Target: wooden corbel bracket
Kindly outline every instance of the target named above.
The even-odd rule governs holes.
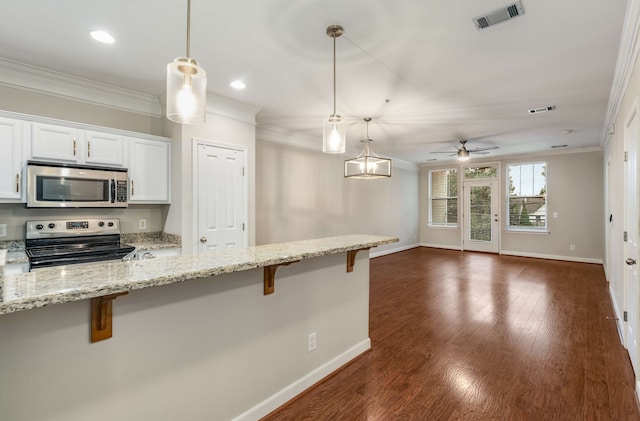
[[[355,264],[355,261],[357,253],[362,250],[368,250],[371,248],[369,247],[360,249],[354,250],[352,250],[347,252],[347,266],[346,271],[347,273],[352,272]]]
[[[94,298],[91,299],[91,341],[92,343],[108,339],[112,337],[112,303],[114,299],[120,296],[128,294],[128,292],[123,292]]]
[[[269,295],[275,293],[275,275],[276,271],[279,266],[287,266],[293,263],[300,262],[299,261],[295,261],[284,263],[267,266],[264,267],[264,295]]]

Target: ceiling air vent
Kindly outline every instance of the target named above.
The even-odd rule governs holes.
[[[486,15],[474,18],[473,20],[478,30],[484,29],[488,27],[524,14],[524,10],[521,1],[518,1],[514,3],[486,14]]]

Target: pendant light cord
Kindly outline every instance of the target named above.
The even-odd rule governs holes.
[[[337,114],[336,113],[336,37],[334,34],[333,39],[333,115]]]
[[[191,0],[187,0],[187,34],[186,53],[186,57],[188,58],[192,57],[190,55],[190,22]]]

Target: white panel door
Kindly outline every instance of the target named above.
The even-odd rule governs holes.
[[[638,326],[640,322],[638,309],[640,301],[640,295],[638,271],[638,243],[640,235],[640,228],[638,220],[638,174],[637,170],[638,154],[638,142],[640,141],[638,116],[636,107],[627,121],[624,134],[626,160],[625,171],[625,229],[627,236],[625,247],[626,272],[625,277],[625,309],[627,313],[626,334],[625,341],[633,368],[636,374],[636,379],[640,378],[640,373],[638,365]],[[639,382],[635,390],[640,390]]]
[[[464,184],[464,210],[463,214],[464,236],[464,250],[490,252],[495,253],[499,253],[499,202],[498,198],[499,192],[497,181],[466,181]]]
[[[194,182],[197,193],[197,224],[198,230],[196,239],[198,252],[246,247],[245,206],[244,169],[245,151],[197,143],[197,165]]]

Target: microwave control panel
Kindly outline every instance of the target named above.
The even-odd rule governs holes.
[[[127,201],[127,186],[128,182],[125,180],[117,180],[116,183],[116,202],[122,202],[126,203]]]

